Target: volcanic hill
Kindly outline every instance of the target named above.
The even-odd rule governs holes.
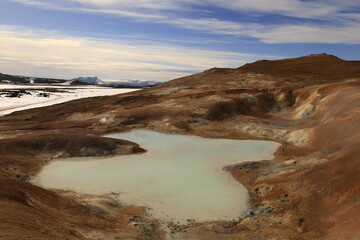
[[[360,62],[343,60],[327,54],[318,54],[298,58],[269,61],[260,61],[234,69],[213,68],[201,73],[173,80],[152,88],[115,96],[82,99],[47,107],[17,112],[0,118],[0,219],[0,239],[165,239],[165,233],[156,220],[147,215],[144,207],[122,206],[116,202],[111,194],[104,196],[85,196],[69,192],[48,190],[34,186],[28,180],[46,163],[63,157],[76,156],[94,156],[137,153],[143,151],[136,143],[99,137],[106,134],[141,128],[163,132],[196,135],[212,138],[259,139],[276,141],[282,143],[273,160],[229,166],[224,169],[232,174],[234,178],[248,187],[251,210],[249,216],[229,222],[190,223],[185,226],[174,224],[168,226],[170,236],[179,239],[359,239],[360,205],[360,85]]]

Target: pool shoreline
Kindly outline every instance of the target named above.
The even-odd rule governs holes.
[[[116,165],[122,167],[127,166],[131,168],[130,172],[136,172],[136,177],[129,182],[140,180],[145,183],[154,180],[154,184],[148,184],[147,188],[153,188],[155,195],[144,188],[138,191],[144,191],[144,195],[132,193],[132,189],[124,185],[121,187],[128,189],[120,195],[120,203],[149,207],[150,212],[155,218],[167,221],[173,220],[185,223],[189,219],[194,219],[199,222],[233,220],[241,217],[247,214],[248,195],[244,186],[240,183],[228,172],[222,169],[229,165],[249,161],[265,160],[263,156],[270,160],[274,158],[273,154],[277,151],[279,144],[274,142],[265,141],[219,139],[207,139],[196,136],[165,134],[147,130],[136,130],[125,133],[106,135],[110,137],[129,140],[137,143],[148,151],[139,155],[127,155],[116,157],[82,158],[81,164],[84,166],[79,167],[83,170],[85,164],[89,165],[88,171],[94,171],[91,167],[95,168],[99,179],[114,175],[115,179],[109,180],[111,186],[116,181],[127,181],[117,176],[118,172],[114,173],[111,169]],[[244,147],[236,144],[242,142],[262,144],[274,146],[265,150],[260,158],[246,158],[242,161],[237,158],[223,162],[216,159],[212,159],[210,154],[203,151],[204,145],[199,141],[201,140],[210,145],[209,149],[219,147],[218,142],[222,142],[223,154],[228,154],[229,149],[239,154],[249,154]],[[172,166],[170,161],[166,161],[166,154],[173,154],[168,152],[161,152],[162,146],[153,141],[150,150],[140,139],[151,136],[161,142],[165,136],[167,145],[178,150],[180,144],[191,141],[192,145],[192,156],[194,152],[200,160],[194,163],[187,159],[185,165],[180,164]],[[70,159],[53,162],[43,168],[35,178],[33,183],[46,188],[64,189],[64,186],[59,186],[54,179],[49,183],[55,172],[51,173],[43,179],[45,172],[65,164],[70,165],[71,170],[79,166],[73,162],[80,159]],[[159,171],[158,175],[163,175],[164,179],[152,175],[134,165],[144,166],[149,169],[153,166],[141,160],[146,154],[154,154],[151,158],[157,157],[161,159],[157,162],[159,168],[152,171]],[[89,194],[105,194],[106,190],[100,192],[93,187],[99,183],[92,182],[92,192],[88,189],[83,192]],[[193,182],[188,182],[186,186],[180,184],[188,179],[177,182],[186,173],[188,178],[193,177]],[[67,178],[72,178],[81,172],[68,174],[68,170],[61,169]],[[73,190],[77,180],[67,180],[67,185],[72,187],[68,190]],[[133,139],[129,136],[135,132],[141,135],[139,139]],[[140,188],[141,184],[132,183],[134,189]],[[172,188],[178,188],[181,194],[175,193]],[[82,193],[78,185],[74,191]],[[111,165],[110,168],[102,169],[103,165]],[[212,186],[208,186],[209,182],[215,185],[215,191]],[[129,162],[124,164],[125,158],[130,158]],[[107,189],[108,192],[117,192],[112,189]],[[191,208],[186,205],[196,204]],[[170,172],[177,177],[169,176]],[[166,182],[170,182],[172,186],[168,186]],[[105,187],[100,184],[98,189]],[[215,179],[210,175],[217,175]],[[89,175],[85,177],[90,181]],[[194,209],[199,212],[194,214]],[[108,174],[98,173],[102,171]],[[128,174],[128,178],[134,177]],[[219,208],[223,210],[213,211]],[[128,173],[122,172],[123,176]],[[82,178],[77,181],[84,181]],[[177,171],[182,171],[180,175]],[[217,156],[224,157],[221,154]]]

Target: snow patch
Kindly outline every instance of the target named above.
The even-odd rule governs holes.
[[[24,89],[31,94],[22,95],[21,97],[7,97],[3,95],[0,95],[0,116],[12,113],[17,111],[47,106],[61,103],[77,99],[100,96],[107,96],[126,93],[138,90],[140,89],[129,89],[113,88],[94,86],[59,86],[39,85],[35,86],[23,85],[14,85],[0,84],[0,90],[15,90]]]

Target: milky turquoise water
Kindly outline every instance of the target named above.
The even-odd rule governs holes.
[[[248,206],[248,195],[246,189],[239,183],[234,180],[231,175],[222,169],[226,165],[248,161],[272,159],[274,153],[280,144],[275,142],[248,140],[209,139],[193,136],[163,134],[157,132],[145,130],[135,130],[131,132],[111,135],[106,137],[125,139],[138,143],[142,148],[147,149],[146,153],[133,155],[104,158],[69,159],[62,161],[56,161],[44,167],[34,181],[45,188],[66,189],[82,193],[101,194],[112,192],[119,192],[119,201],[125,204],[130,204],[149,207],[149,212],[155,217],[167,221],[173,220],[182,222],[192,218],[198,221],[223,220],[231,220],[239,217],[246,213]]]

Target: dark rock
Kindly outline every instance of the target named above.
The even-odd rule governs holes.
[[[49,98],[50,97],[50,93],[40,92],[42,93],[39,93],[35,96],[40,97],[44,97]]]
[[[255,170],[260,168],[260,163],[256,162],[251,162],[253,163],[239,165],[235,166],[227,166],[223,168],[225,171],[240,170],[245,170],[243,169],[250,170]]]

